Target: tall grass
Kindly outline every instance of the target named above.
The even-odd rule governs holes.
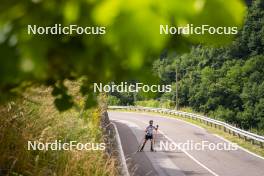
[[[0,121],[0,175],[27,175],[31,176],[46,175],[70,176],[81,175],[96,175],[100,176],[107,175],[112,176],[117,174],[115,167],[116,161],[112,158],[106,155],[105,151],[85,150],[80,151],[74,150],[63,151],[65,150],[55,151],[50,150],[44,151],[35,151],[27,149],[27,141],[53,142],[56,140],[60,140],[64,142],[68,142],[74,140],[82,143],[93,142],[98,143],[103,142],[100,126],[100,110],[97,108],[86,110],[80,115],[81,106],[73,108],[65,112],[61,113],[57,111],[53,104],[53,98],[51,95],[51,88],[43,87],[32,88],[23,94],[23,98],[19,98],[4,105],[0,105],[0,112],[1,116]],[[75,98],[76,103],[81,105],[83,100],[81,96],[77,93],[79,88],[77,84],[68,82],[68,86]]]

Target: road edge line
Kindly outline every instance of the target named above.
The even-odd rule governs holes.
[[[180,149],[184,154],[185,152],[185,154],[199,165],[205,169],[213,175],[216,176],[220,176],[217,174],[213,171],[207,167],[203,164],[190,154],[186,151],[182,149]],[[159,130],[162,135],[167,138],[170,142],[175,143],[171,138],[166,135],[165,134],[163,131]]]
[[[168,116],[167,116],[163,114],[159,115],[161,114],[154,114],[155,117],[155,115],[163,118],[173,119],[176,120],[181,121],[188,124],[200,129],[206,130],[206,129],[195,124],[193,124],[190,122],[180,119],[175,118]],[[252,152],[247,149],[243,147],[238,144],[237,143],[238,148],[239,148],[244,151],[256,157],[264,160],[264,157],[261,156],[253,152]],[[232,142],[217,134],[211,133],[210,134],[214,135],[219,138],[225,141],[231,143],[235,143],[233,142]],[[136,110],[135,113],[141,114],[148,115],[152,115],[152,114],[144,112],[136,112]],[[123,112],[133,113],[134,113],[134,112],[130,111],[125,111]]]
[[[190,154],[186,151],[182,149],[179,149],[184,153],[195,162],[210,173],[215,176],[220,176],[217,174],[213,171],[207,167],[203,164]],[[166,135],[165,134],[162,130],[158,130],[161,134],[171,142],[173,143],[177,143],[175,142],[171,139],[171,138]],[[148,124],[144,122],[143,122],[141,123]]]
[[[237,144],[238,148],[239,148],[244,151],[247,152],[247,153],[259,158],[264,160],[264,157],[261,156],[248,150],[245,148]],[[223,137],[217,134],[212,134],[224,141],[230,143],[235,143],[233,142],[232,142],[227,139],[226,139]]]
[[[123,172],[124,176],[130,176],[126,162],[125,156],[124,155],[124,151],[123,151],[121,142],[120,137],[118,130],[116,126],[117,125],[112,122],[110,122],[113,126],[115,130],[116,134],[116,138],[117,142],[120,155],[121,159],[122,170],[124,173]]]

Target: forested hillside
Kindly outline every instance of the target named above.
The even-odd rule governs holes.
[[[244,25],[239,34],[231,45],[220,48],[214,48],[198,46],[194,46],[189,53],[181,55],[173,54],[168,54],[157,60],[154,64],[154,71],[161,79],[163,83],[170,84],[175,84],[175,70],[178,69],[179,91],[179,103],[180,107],[188,106],[193,108],[194,110],[208,114],[213,117],[235,124],[240,127],[246,129],[256,130],[263,134],[264,124],[264,1],[258,0],[253,3],[248,12]],[[174,92],[161,95],[161,99],[175,100],[175,90]]]

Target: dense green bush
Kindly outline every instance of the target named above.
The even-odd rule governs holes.
[[[169,101],[170,100],[165,101],[151,100],[146,100],[144,101],[136,101],[135,105],[138,106],[150,107],[165,108],[173,108],[174,106],[173,102]]]
[[[111,106],[112,105],[121,105],[121,104],[120,101],[121,103],[120,99],[117,98],[117,97],[109,95],[107,98],[107,104]]]

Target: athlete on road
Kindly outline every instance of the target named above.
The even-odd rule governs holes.
[[[157,133],[158,128],[158,124],[155,128],[153,125],[153,120],[151,120],[149,121],[149,125],[145,130],[146,134],[145,135],[145,139],[143,144],[140,150],[139,150],[140,152],[143,151],[145,145],[148,139],[149,140],[151,141],[151,149],[152,153],[154,151],[153,146],[153,139],[154,141],[153,136],[153,132],[155,129]]]

